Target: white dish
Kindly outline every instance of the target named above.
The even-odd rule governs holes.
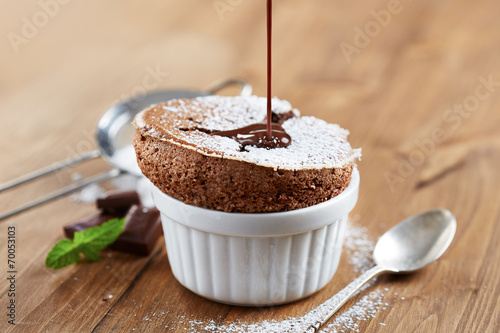
[[[330,281],[337,269],[341,253],[347,217],[357,202],[359,183],[359,171],[354,167],[350,184],[341,194],[326,202],[306,208],[284,212],[250,214],[246,213],[229,213],[206,209],[186,204],[165,194],[153,185],[153,199],[161,214],[168,257],[173,274],[180,283],[193,292],[209,299],[224,303],[249,306],[275,305],[294,301],[308,296],[318,291]]]

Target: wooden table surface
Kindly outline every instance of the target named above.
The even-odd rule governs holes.
[[[378,309],[372,319],[354,320],[362,332],[500,332],[500,129],[500,3],[495,0],[461,1],[381,1],[275,0],[274,95],[287,99],[305,115],[314,115],[349,129],[352,146],[363,148],[363,158],[359,165],[361,184],[359,201],[352,214],[355,226],[365,226],[372,241],[404,217],[439,206],[453,211],[459,224],[453,244],[439,261],[413,275],[397,277],[386,276],[345,305],[347,310],[369,292],[380,290],[388,306]],[[119,100],[150,90],[169,88],[203,89],[220,78],[241,77],[251,82],[257,95],[265,95],[265,0],[69,1],[65,0],[25,1],[3,0],[0,5],[0,184],[48,164],[95,149],[95,122],[104,111]],[[171,274],[163,239],[152,255],[146,258],[105,250],[99,263],[84,262],[56,271],[43,267],[46,254],[63,235],[62,226],[94,212],[94,206],[64,198],[0,222],[0,258],[2,274],[0,285],[0,331],[39,332],[157,332],[161,331],[184,332],[193,320],[212,321],[219,326],[301,316],[328,299],[357,275],[345,254],[333,279],[323,290],[304,300],[288,305],[258,309],[227,306],[204,300],[182,287]],[[88,176],[110,168],[105,162],[96,160],[0,195],[0,213],[68,184],[75,173]],[[9,225],[16,229],[16,326],[8,324],[7,237]]]

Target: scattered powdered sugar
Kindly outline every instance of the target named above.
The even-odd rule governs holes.
[[[144,177],[137,163],[134,147],[131,144],[115,151],[113,155],[107,158],[115,165],[125,172],[116,177],[111,180],[112,185],[119,190],[136,190],[141,198],[143,205],[147,207],[153,207],[154,205],[152,201],[150,183],[148,179]],[[96,200],[106,192],[103,188],[96,183],[87,186],[78,192],[74,193],[70,196],[71,200],[87,203],[95,203]],[[72,181],[78,181],[82,180],[82,176],[79,173],[75,172],[71,175]]]
[[[143,206],[148,207],[154,207],[154,203],[152,197],[152,184],[146,177],[142,176],[138,177],[133,175],[127,174],[123,174],[118,177],[111,180],[113,186],[120,190],[133,190],[137,191],[141,199]]]
[[[340,333],[355,332],[359,332],[359,321],[367,321],[375,317],[377,311],[386,304],[383,302],[384,294],[381,290],[377,290],[371,292],[364,296],[357,302],[346,310],[346,311],[334,318],[330,324],[326,323],[324,328],[319,331],[325,333],[336,332]],[[386,324],[380,323],[382,325]]]
[[[287,148],[264,149],[253,146],[246,146],[244,150],[237,141],[231,138],[207,134],[211,132],[232,130],[265,121],[266,115],[266,98],[254,96],[237,96],[233,97],[217,96],[209,96],[188,100],[172,100],[148,110],[143,111],[134,118],[135,126],[141,130],[142,134],[149,136],[194,150],[205,155],[243,161],[276,169],[289,169],[293,170],[304,169],[340,168],[355,161],[361,157],[361,149],[352,149],[347,140],[348,131],[335,124],[330,124],[314,117],[300,117],[299,111],[292,108],[289,102],[275,98],[272,101],[273,112],[279,116],[291,112],[294,116],[283,122],[282,126],[292,139],[292,143]]]
[[[136,176],[124,173],[113,179],[111,181],[112,186],[119,190],[133,190],[137,191],[141,199],[143,206],[148,207],[154,207],[154,203],[152,197],[152,186],[149,180],[143,176]],[[85,187],[81,190],[72,194],[70,198],[75,201],[92,204],[95,203],[98,198],[107,192],[102,187],[97,184],[92,184]]]
[[[135,150],[132,144],[126,146],[115,151],[113,155],[109,158],[112,160],[113,164],[120,168],[121,170],[126,171],[134,175],[140,176],[142,173],[137,163]]]
[[[354,272],[358,273],[364,271],[365,271],[374,266],[374,263],[372,259],[372,255],[374,247],[374,242],[369,238],[367,227],[353,225],[351,221],[347,229],[344,244],[344,252],[350,265],[353,267]]]
[[[81,190],[72,194],[69,198],[75,201],[91,204],[89,203],[95,203],[96,199],[101,196],[105,194],[105,190],[96,183],[88,185]]]
[[[326,313],[343,298],[343,290],[301,317],[289,317],[282,320],[266,320],[256,323],[247,323],[239,321],[222,324],[215,319],[201,320],[197,318],[182,316],[178,318],[177,322],[185,324],[184,332],[189,333],[201,332],[216,333],[303,333],[310,325],[323,318]],[[318,331],[325,333],[336,332],[340,333],[349,332],[359,332],[359,323],[374,318],[379,310],[384,309],[389,305],[384,302],[385,293],[390,289],[385,288],[372,291],[363,296],[353,305],[340,311]],[[345,253],[349,258],[348,263],[356,273],[372,267],[371,257],[374,244],[370,239],[366,228],[354,225],[350,222],[348,226],[344,246]],[[148,316],[146,321],[152,321]],[[385,326],[384,322],[379,325]]]

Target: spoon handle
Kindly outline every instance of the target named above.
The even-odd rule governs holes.
[[[349,299],[369,281],[380,274],[388,271],[384,268],[377,265],[362,274],[356,279],[335,295],[328,301],[317,309],[319,318],[315,323],[310,325],[303,333],[312,333],[317,332],[319,328],[329,320]]]

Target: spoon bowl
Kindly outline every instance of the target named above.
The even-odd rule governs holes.
[[[452,213],[445,209],[434,209],[408,218],[395,226],[385,233],[378,241],[374,250],[374,260],[376,264],[385,268],[389,271],[396,273],[408,273],[420,269],[436,260],[443,254],[450,244],[454,236],[456,229],[456,220]]]

